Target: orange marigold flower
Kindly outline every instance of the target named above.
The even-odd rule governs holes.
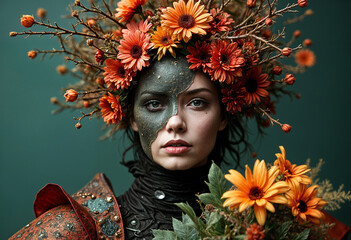
[[[72,102],[76,101],[77,97],[78,97],[78,93],[74,90],[72,89],[66,90],[66,93],[64,95],[65,99],[66,97],[66,102]]]
[[[149,66],[149,61],[150,57],[147,53],[148,49],[154,45],[150,41],[150,36],[140,31],[135,31],[123,35],[123,40],[120,41],[120,45],[118,48],[119,52],[117,56],[125,66],[126,69],[132,69],[133,71],[140,70],[144,67]]]
[[[211,49],[211,45],[206,43],[204,40],[200,46],[198,42],[195,43],[195,47],[190,46],[186,49],[188,50],[190,54],[186,56],[189,62],[193,64],[188,68],[195,70],[199,70],[202,66],[202,71],[206,73],[210,71],[212,67],[211,60],[211,55],[210,53]]]
[[[263,227],[254,223],[252,224],[251,224],[249,228],[246,229],[247,240],[263,240],[265,235],[264,234],[265,231]]]
[[[230,16],[228,13],[224,12],[219,9],[212,8],[210,12],[213,18],[213,21],[210,22],[211,29],[210,30],[211,34],[214,34],[218,32],[228,31],[231,27],[231,24],[235,22],[234,21]]]
[[[221,198],[227,198],[223,204],[224,207],[229,206],[232,208],[239,206],[239,213],[250,207],[254,206],[254,210],[257,221],[261,226],[265,224],[267,214],[266,209],[271,212],[275,212],[275,209],[272,203],[286,204],[287,200],[282,194],[287,192],[289,188],[288,184],[284,181],[275,182],[277,176],[279,172],[277,167],[273,166],[268,172],[264,160],[260,161],[256,160],[253,170],[253,175],[250,168],[246,165],[245,178],[236,170],[229,170],[230,174],[226,174],[225,178],[236,186],[238,189],[226,191]]]
[[[316,197],[317,191],[317,185],[310,186],[309,188],[303,184],[299,184],[291,187],[291,189],[286,195],[288,200],[288,204],[292,209],[292,214],[298,218],[304,221],[310,221],[316,224],[320,224],[320,220],[324,215],[319,209],[326,205],[326,202],[320,198]]]
[[[303,67],[310,67],[314,65],[316,60],[316,58],[314,52],[308,49],[302,49],[297,51],[295,56],[295,60],[297,64]]]
[[[222,103],[224,103],[227,105],[226,110],[232,114],[234,114],[237,112],[241,112],[241,107],[246,104],[245,99],[245,90],[241,84],[239,83],[236,84],[231,84],[221,90],[222,95],[223,95],[222,99]]]
[[[34,17],[30,15],[23,15],[21,19],[21,22],[22,26],[26,27],[27,28],[33,27],[32,26],[35,22]]]
[[[218,80],[223,83],[224,81],[228,84],[234,83],[234,77],[242,77],[242,67],[244,66],[245,60],[242,50],[238,48],[237,42],[231,43],[226,40],[224,41],[220,40],[212,43],[211,46],[212,58],[211,56],[212,68],[209,74],[212,76],[212,80]]]
[[[122,119],[125,115],[121,107],[121,105],[119,101],[119,96],[114,97],[109,91],[108,94],[99,99],[100,102],[99,105],[101,109],[102,116],[107,124],[111,124],[112,123],[116,124],[122,120]]]
[[[151,41],[154,45],[153,48],[158,48],[158,53],[157,51],[158,56],[158,60],[162,60],[160,59],[165,55],[167,50],[170,52],[173,57],[176,57],[176,53],[173,49],[172,47],[177,48],[178,48],[179,41],[176,40],[176,36],[172,34],[172,33],[169,29],[165,29],[159,26],[158,25],[157,29],[151,37]]]
[[[126,22],[133,16],[136,11],[138,7],[143,5],[148,1],[146,0],[122,0],[117,3],[118,8],[116,8],[117,13],[115,15],[116,18],[122,18],[118,21],[121,22]]]
[[[107,67],[104,67],[105,72],[102,74],[106,77],[104,77],[104,80],[108,87],[109,88],[113,90],[122,89],[126,89],[129,87],[132,80],[133,74],[134,72],[131,71],[131,69],[126,69],[124,68],[124,64],[119,61],[120,60],[116,60],[109,58],[105,60],[106,66]]]
[[[279,168],[279,172],[284,175],[284,181],[285,181],[291,186],[295,185],[296,186],[300,184],[308,184],[312,183],[312,181],[309,177],[305,175],[303,175],[311,170],[307,168],[307,165],[302,165],[298,166],[295,164],[292,165],[290,161],[286,159],[286,152],[283,146],[279,146],[281,153],[276,153],[277,160],[275,160],[274,165],[278,167]]]
[[[267,81],[268,75],[269,74],[262,74],[261,71],[262,71],[260,67],[255,67],[247,72],[244,77],[244,85],[246,92],[245,97],[247,105],[248,104],[255,104],[255,103],[260,101],[260,97],[267,97],[269,94],[267,90],[265,89],[271,84],[269,83],[271,82]]]
[[[183,39],[187,43],[191,38],[193,34],[206,35],[206,29],[210,28],[209,22],[212,20],[211,14],[206,11],[204,5],[200,5],[200,1],[194,4],[194,0],[189,0],[186,5],[183,0],[178,1],[180,2],[173,2],[174,8],[168,6],[167,9],[163,10],[162,19],[162,26],[171,30],[178,37],[178,41]]]

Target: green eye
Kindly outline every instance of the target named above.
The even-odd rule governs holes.
[[[208,104],[207,102],[201,99],[193,99],[189,104],[189,106],[197,109],[201,109],[207,106]]]
[[[193,106],[199,107],[203,105],[203,101],[199,100],[194,100],[192,103]]]
[[[148,101],[146,104],[145,102],[145,106],[149,111],[154,112],[162,110],[163,108],[162,104],[159,101],[155,100],[152,100]]]

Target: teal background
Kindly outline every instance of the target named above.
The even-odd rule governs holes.
[[[35,48],[44,49],[58,48],[57,41],[46,36],[40,37],[35,36],[25,39],[20,36],[13,38],[8,37],[9,32],[23,30],[19,20],[22,14],[35,14],[37,7],[45,8],[51,21],[61,21],[60,17],[67,13],[66,5],[72,1],[37,0],[33,1],[17,0],[19,1],[2,1],[0,12],[1,31],[0,44],[1,69],[0,104],[1,109],[0,128],[0,209],[2,217],[0,219],[0,239],[6,239],[34,218],[32,207],[36,192],[48,182],[57,183],[64,187],[68,193],[73,193],[82,187],[98,172],[105,172],[112,182],[117,195],[123,193],[132,182],[132,178],[120,163],[121,155],[128,142],[119,135],[113,140],[97,141],[101,134],[102,120],[85,120],[80,131],[74,128],[75,122],[71,116],[79,116],[79,112],[67,111],[55,116],[50,113],[55,108],[50,102],[50,97],[57,96],[63,100],[60,89],[74,79],[56,74],[56,66],[64,62],[60,56],[42,61],[38,59],[30,60],[27,56],[27,51]],[[351,82],[348,71],[350,67],[350,53],[351,21],[348,15],[351,8],[351,2],[344,0],[319,0],[310,2],[309,6],[316,12],[313,17],[306,18],[304,22],[288,26],[286,39],[289,39],[294,29],[299,28],[302,32],[301,41],[305,38],[311,38],[314,43],[311,48],[317,54],[317,64],[305,74],[296,76],[296,84],[290,88],[302,94],[301,100],[292,102],[287,97],[278,106],[278,116],[282,122],[289,122],[293,127],[292,133],[286,134],[277,126],[268,128],[263,138],[254,138],[258,157],[270,162],[275,160],[274,153],[279,152],[278,145],[284,145],[287,151],[288,159],[298,164],[304,163],[307,158],[311,158],[314,165],[322,157],[326,162],[319,177],[331,179],[335,189],[341,184],[345,184],[345,189],[351,190],[350,171],[351,166],[350,147],[350,123],[351,115],[349,105]],[[346,203],[342,209],[332,213],[341,220],[351,226],[351,203]],[[254,159],[246,158],[251,167]]]

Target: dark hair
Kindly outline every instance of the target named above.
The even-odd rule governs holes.
[[[247,135],[240,117],[237,113],[233,115],[226,111],[224,104],[220,104],[221,108],[222,116],[227,119],[227,125],[224,130],[218,132],[217,135],[215,145],[213,149],[209,155],[209,160],[213,160],[216,164],[220,166],[222,162],[228,164],[231,162],[227,160],[234,161],[236,169],[240,164],[240,158],[242,154],[251,148],[251,147],[247,140]],[[125,162],[126,153],[133,149],[134,160],[139,160],[147,157],[142,148],[140,140],[139,133],[134,131],[129,124],[126,128],[125,134],[132,143],[123,153],[122,158],[122,164],[128,167],[130,162]],[[126,119],[132,118],[133,114],[134,101],[135,87],[130,92],[129,99],[130,97],[130,104],[126,114]],[[216,88],[218,92],[219,100],[220,103],[222,98],[221,87],[219,82],[215,82]]]

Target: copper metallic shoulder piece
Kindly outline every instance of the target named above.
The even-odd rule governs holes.
[[[123,224],[118,204],[109,183],[108,179],[100,172],[84,187],[79,191],[71,196],[67,193],[59,186],[55,184],[48,184],[38,192],[34,205],[36,219],[13,235],[10,239],[58,239],[56,238],[85,240],[107,239],[122,240],[124,237]]]

